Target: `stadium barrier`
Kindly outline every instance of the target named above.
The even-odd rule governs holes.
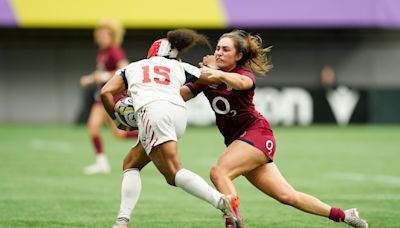
[[[311,89],[307,89],[299,87],[287,87],[279,88],[267,87],[257,88],[254,100],[257,110],[266,117],[272,125],[283,125],[287,126],[296,125],[306,126],[311,124],[328,123],[341,125],[343,126],[354,123],[400,123],[400,105],[393,105],[393,101],[400,98],[400,90],[375,89],[371,90],[350,88],[343,86],[339,86],[333,90]],[[197,126],[205,126],[215,123],[215,117],[207,100],[203,95],[199,95],[197,99],[193,99],[187,103],[188,111],[188,123]],[[234,114],[236,110],[230,110],[226,100],[219,98],[214,103],[218,105],[211,107],[219,113],[230,113]]]

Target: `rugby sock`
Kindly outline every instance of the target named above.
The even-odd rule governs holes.
[[[138,136],[138,131],[136,130],[134,131],[127,131],[125,135],[125,138],[137,138]]]
[[[345,212],[340,208],[334,208],[332,207],[330,211],[329,218],[330,219],[336,222],[340,222],[344,221],[345,216]]]
[[[95,150],[96,154],[100,154],[103,153],[102,141],[100,137],[101,136],[93,136],[92,138],[92,142],[95,148]]]
[[[128,222],[130,218],[133,210],[137,202],[138,201],[142,186],[141,183],[140,173],[138,169],[128,169],[124,171],[121,190],[121,197],[120,210],[117,218],[117,222],[125,220],[121,218],[126,218]]]
[[[180,187],[180,188],[196,197],[206,201],[213,205],[215,207],[220,209],[221,205],[219,204],[222,194],[207,184],[203,178],[196,174],[188,170],[183,168],[177,172],[175,178],[175,182],[176,186]]]

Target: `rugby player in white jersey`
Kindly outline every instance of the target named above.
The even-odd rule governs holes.
[[[155,41],[149,50],[147,58],[133,63],[122,69],[104,86],[101,92],[102,101],[109,115],[115,120],[113,95],[128,88],[128,93],[133,99],[135,114],[139,130],[139,141],[130,151],[124,160],[124,174],[122,184],[120,210],[114,227],[127,227],[133,210],[139,197],[141,189],[140,170],[152,161],[165,178],[168,184],[179,187],[185,191],[209,203],[231,217],[232,221],[237,221],[235,228],[241,225],[232,210],[230,197],[222,194],[210,186],[198,175],[184,168],[178,156],[177,141],[185,131],[187,120],[185,103],[180,94],[180,89],[186,82],[198,80],[209,83],[214,82],[201,74],[199,69],[189,64],[181,62],[179,54],[193,45],[199,43],[208,43],[207,39],[194,31],[185,29],[178,29],[167,32],[167,38]]]

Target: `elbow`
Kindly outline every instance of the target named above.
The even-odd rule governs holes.
[[[101,98],[106,97],[108,93],[103,87],[100,92],[100,94]]]
[[[103,87],[100,92],[101,101],[102,100],[104,100],[111,95],[111,96],[113,95],[109,92],[111,91],[108,91]]]
[[[236,90],[247,90],[248,88],[249,87],[245,84],[247,83],[241,82],[237,83],[233,88]]]

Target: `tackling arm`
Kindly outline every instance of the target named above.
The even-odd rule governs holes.
[[[224,83],[236,90],[246,90],[252,88],[253,84],[254,84],[252,80],[250,78],[237,73],[225,72],[220,70],[212,69],[208,67],[203,66],[201,69],[201,74],[209,75],[208,78],[210,79],[219,80]]]
[[[190,89],[186,86],[182,86],[180,89],[180,94],[185,102],[193,98],[194,96]]]

